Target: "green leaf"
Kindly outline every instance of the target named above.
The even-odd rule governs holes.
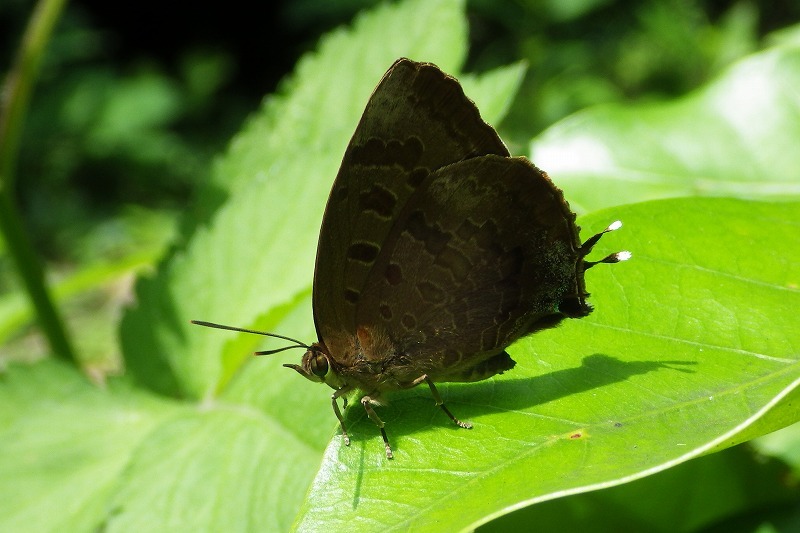
[[[105,524],[109,531],[285,531],[291,524],[298,501],[306,490],[318,462],[318,451],[295,439],[261,412],[235,405],[214,404],[201,411],[186,413],[160,426],[135,453],[109,507],[111,516]]]
[[[217,394],[247,356],[242,343],[229,344],[230,336],[189,325],[190,318],[272,329],[282,317],[268,311],[286,307],[311,286],[317,238],[326,199],[345,149],[372,90],[395,58],[403,56],[434,61],[452,73],[466,52],[466,24],[461,0],[413,1],[381,7],[358,18],[352,30],[338,30],[325,38],[317,53],[303,58],[291,80],[283,84],[280,96],[269,98],[261,111],[235,139],[215,169],[215,191],[208,192],[205,203],[216,205],[231,196],[216,213],[211,227],[199,230],[187,249],[173,256],[154,279],[141,280],[137,288],[138,306],[125,316],[122,328],[123,347],[128,368],[151,389],[199,399]],[[281,333],[297,337],[303,332],[287,330]]]
[[[483,73],[479,76],[471,75],[460,76],[459,80],[467,96],[474,101],[480,112],[483,120],[491,124],[498,124],[505,115],[512,102],[512,96],[516,94],[524,77],[526,66],[522,61],[514,64],[498,68],[492,71]]]
[[[215,168],[214,179],[220,188],[227,191],[264,179],[284,179],[290,183],[296,183],[292,176],[285,177],[271,167],[277,164],[282,166],[294,163],[292,157],[307,157],[312,152],[333,167],[333,174],[322,174],[323,169],[313,173],[328,179],[335,175],[346,145],[353,133],[369,96],[387,68],[399,57],[435,62],[447,72],[458,72],[467,51],[467,27],[463,12],[463,0],[414,0],[391,5],[384,5],[358,16],[351,29],[341,29],[330,33],[321,40],[317,52],[304,56],[297,65],[293,75],[282,83],[278,94],[269,96],[258,114],[252,118],[231,144],[229,151]]]
[[[800,196],[800,150],[795,149],[800,139],[800,94],[796,89],[800,84],[800,46],[775,48],[739,61],[714,83],[679,100],[665,103],[631,106],[612,105],[592,108],[567,118],[549,129],[532,143],[531,159],[558,181],[574,209],[591,211],[606,207],[656,198],[693,195],[780,199]]]
[[[433,405],[426,390],[398,394],[395,403],[380,411],[395,449],[395,461],[385,460],[377,430],[356,405],[348,414],[353,445],[346,449],[338,438],[332,441],[297,525],[298,530],[382,530],[461,530],[476,526],[519,506],[628,482],[668,468],[708,452],[740,442],[757,420],[799,421],[795,392],[800,384],[800,359],[796,336],[800,323],[796,314],[785,312],[800,304],[800,233],[800,203],[763,203],[721,199],[684,199],[643,203],[594,214],[580,220],[583,226],[596,231],[618,216],[626,227],[602,240],[596,256],[624,248],[634,251],[629,263],[597,266],[586,279],[596,311],[589,317],[535,335],[515,344],[510,351],[519,364],[513,371],[485,382],[440,387],[452,412],[476,424],[472,432],[455,428]],[[775,430],[776,423],[765,423],[761,430]]]
[[[99,390],[73,369],[52,361],[44,361],[32,367],[13,366],[4,374],[0,391],[0,486],[0,531],[87,531],[97,529],[108,510],[108,503],[131,455],[141,442],[147,440],[151,430],[177,411],[177,405],[144,394],[123,383],[112,381],[109,390]]]

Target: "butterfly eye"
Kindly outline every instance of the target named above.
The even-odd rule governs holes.
[[[329,367],[327,357],[323,353],[319,352],[315,352],[314,356],[311,358],[310,363],[312,373],[318,377],[323,378],[328,373]]]

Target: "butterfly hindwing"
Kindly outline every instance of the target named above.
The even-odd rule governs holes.
[[[372,265],[358,308],[357,322],[386,333],[399,355],[409,358],[435,380],[459,379],[461,373],[499,352],[520,337],[536,329],[537,325],[561,319],[558,307],[563,295],[575,292],[576,266],[579,246],[573,216],[559,189],[526,159],[491,155],[481,156],[447,166],[433,173],[417,190],[398,215],[392,229],[383,244],[382,253]]]

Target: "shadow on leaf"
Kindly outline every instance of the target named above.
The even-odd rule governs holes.
[[[502,377],[480,382],[463,384],[452,384],[448,387],[440,386],[445,402],[456,416],[466,420],[486,414],[501,414],[505,411],[519,411],[627,380],[632,377],[659,370],[670,370],[686,373],[694,373],[690,366],[698,364],[693,361],[625,361],[603,354],[594,354],[584,358],[580,366],[557,371],[533,377],[510,379]],[[443,427],[460,431],[433,403],[429,390],[423,385],[408,392],[399,392],[392,397],[392,403],[382,408],[379,415],[387,424],[391,440],[435,427]],[[347,408],[345,416],[351,440],[356,441],[373,438],[379,433],[370,420],[366,417],[363,409],[357,403]],[[442,416],[431,416],[427,410],[434,411]]]

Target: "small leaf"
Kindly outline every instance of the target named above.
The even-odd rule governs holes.
[[[524,63],[520,62],[504,66],[482,74],[478,77],[471,75],[466,75],[459,78],[461,84],[467,97],[474,101],[481,114],[482,119],[490,124],[498,124],[506,114],[522,82],[526,67]]]

